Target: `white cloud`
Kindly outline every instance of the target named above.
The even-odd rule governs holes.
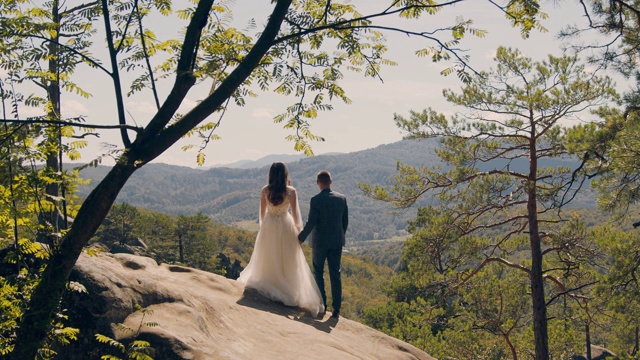
[[[273,110],[269,108],[259,107],[253,110],[251,114],[252,117],[260,119],[273,119],[274,116],[272,112]]]
[[[82,115],[87,115],[89,111],[84,102],[82,102],[75,100],[65,100],[67,101],[62,101],[61,106],[61,111],[64,117],[76,117]]]
[[[198,103],[198,102],[187,98],[185,99],[184,99],[180,106],[178,110],[179,113],[186,113],[195,107]]]
[[[157,113],[157,109],[156,105],[151,102],[147,101],[129,101],[125,104],[128,111],[135,115],[135,114],[144,115],[151,115]]]

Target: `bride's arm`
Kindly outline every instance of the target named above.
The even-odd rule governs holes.
[[[297,194],[295,188],[290,188],[292,189],[290,197],[290,207],[292,210],[292,215],[296,229],[300,232],[303,226],[300,208],[299,209],[299,204]]]
[[[266,214],[267,206],[267,190],[266,186],[262,188],[260,199],[259,224],[261,224]]]

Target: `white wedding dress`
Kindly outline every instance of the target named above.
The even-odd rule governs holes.
[[[308,310],[314,317],[324,311],[323,301],[318,287],[315,281],[298,240],[297,235],[303,226],[296,191],[293,187],[288,186],[286,197],[282,204],[276,206],[269,202],[267,196],[268,190],[265,185],[261,192],[260,229],[257,235],[252,255],[248,264],[239,276],[238,281],[244,283],[246,287],[255,289],[263,295],[273,300],[279,301],[288,306],[294,306]]]

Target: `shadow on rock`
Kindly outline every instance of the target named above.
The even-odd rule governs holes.
[[[318,330],[328,333],[337,325],[339,318],[334,318],[327,314],[320,318],[313,317],[308,311],[297,307],[287,306],[280,302],[269,299],[264,296],[254,289],[245,288],[241,298],[237,302],[238,305],[249,307],[281,316],[312,326]]]

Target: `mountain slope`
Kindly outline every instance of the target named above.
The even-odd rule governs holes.
[[[427,164],[434,161],[433,141],[403,141],[347,154],[321,155],[287,163],[293,186],[297,188],[303,217],[308,213],[309,199],[318,192],[315,177],[320,170],[327,169],[332,173],[334,190],[344,193],[348,197],[350,213],[350,226],[347,237],[355,241],[390,237],[401,234],[408,220],[414,216],[415,212],[405,212],[398,215],[391,214],[393,208],[388,204],[372,200],[361,193],[357,186],[359,182],[386,184],[387,180],[395,173],[398,160],[414,165]],[[166,213],[190,215],[201,212],[224,224],[232,224],[239,221],[256,220],[259,208],[258,193],[267,180],[269,166],[250,169],[215,168],[204,170],[162,164],[148,164],[134,174],[119,194],[117,201]],[[101,167],[84,169],[80,177],[92,179],[91,185],[79,188],[79,196],[84,197],[106,174],[108,167]]]
[[[264,157],[257,160],[242,160],[235,162],[226,164],[216,165],[208,168],[218,168],[222,167],[242,169],[260,168],[269,165],[274,161],[291,162],[297,161],[303,159],[305,156],[302,154],[296,154],[292,155],[284,154],[280,154],[278,155],[269,155]]]
[[[406,140],[352,153],[320,155],[287,163],[293,186],[297,188],[303,217],[308,213],[309,199],[318,192],[315,177],[320,170],[327,169],[332,173],[334,190],[344,193],[348,199],[350,218],[347,242],[388,238],[404,235],[407,221],[415,218],[415,209],[399,212],[395,211],[391,205],[368,198],[357,187],[358,183],[389,185],[389,181],[396,173],[397,161],[414,166],[431,166],[439,162],[434,150],[438,143],[436,139],[420,140]],[[148,164],[134,174],[119,195],[117,201],[166,213],[190,215],[201,212],[224,224],[233,224],[240,221],[257,221],[260,189],[267,181],[269,165],[250,169],[215,168],[204,170],[161,164]],[[79,188],[79,196],[86,196],[90,190],[108,171],[107,166],[82,170],[81,177],[93,179],[91,186]],[[568,160],[554,160],[542,166],[575,166],[575,162]],[[520,171],[526,168],[526,161],[510,163],[512,170]],[[588,197],[577,202],[578,206],[589,206],[593,201]],[[431,200],[426,196],[421,199],[423,205]]]

